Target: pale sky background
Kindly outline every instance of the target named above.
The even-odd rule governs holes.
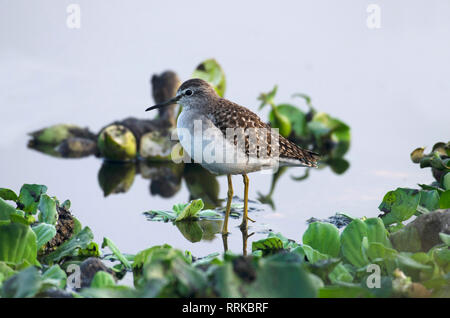
[[[301,175],[302,171],[293,170],[281,180],[275,198],[278,211],[261,213],[259,220],[299,241],[310,216],[326,217],[340,211],[359,216],[377,216],[377,205],[388,190],[432,181],[430,173],[409,162],[409,153],[417,146],[431,146],[437,141],[447,141],[449,136],[450,101],[450,2],[441,0],[419,1],[366,1],[356,0],[334,1],[259,1],[130,1],[0,0],[0,173],[1,187],[19,189],[21,184],[34,182],[48,184],[51,195],[71,199],[75,214],[94,230],[98,242],[104,236],[111,237],[123,250],[134,251],[162,242],[204,253],[215,251],[219,240],[209,245],[183,245],[183,238],[171,226],[146,222],[140,213],[151,208],[169,208],[172,204],[188,200],[185,188],[169,201],[148,196],[148,181],[138,178],[128,194],[103,199],[96,180],[101,162],[94,158],[82,160],[61,160],[47,157],[26,149],[26,133],[55,123],[72,123],[98,130],[106,123],[129,116],[145,117],[144,109],[151,103],[148,80],[151,75],[169,69],[176,71],[183,80],[188,79],[194,68],[205,58],[215,57],[224,69],[227,77],[226,97],[257,112],[259,93],[270,90],[275,83],[279,85],[278,102],[289,102],[291,94],[301,92],[310,95],[315,107],[347,122],[352,127],[352,148],[346,158],[351,162],[351,169],[343,176],[336,176],[328,171],[314,172],[307,182],[298,183],[291,181],[288,175]],[[250,198],[256,199],[256,191],[268,192],[270,176],[257,174],[250,177]],[[78,3],[81,9],[81,29],[68,29],[66,8],[71,3]],[[366,8],[372,2],[381,7],[381,29],[368,29]],[[235,228],[230,246],[239,248],[240,233]],[[235,177],[235,194],[242,192],[241,178]],[[222,198],[226,192],[226,179],[220,178]],[[267,109],[258,114],[265,120]]]

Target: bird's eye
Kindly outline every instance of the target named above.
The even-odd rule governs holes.
[[[185,95],[187,96],[191,96],[193,93],[193,91],[189,89],[185,91]]]

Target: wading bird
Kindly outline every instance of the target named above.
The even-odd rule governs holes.
[[[177,120],[177,132],[182,147],[193,160],[215,174],[226,174],[228,181],[228,192],[225,218],[222,231],[225,236],[228,232],[228,221],[233,193],[231,175],[242,174],[244,183],[244,212],[240,229],[246,231],[248,220],[254,221],[248,217],[248,196],[249,180],[247,173],[265,169],[272,169],[282,166],[293,166],[316,167],[320,155],[302,148],[280,135],[254,113],[242,106],[220,97],[212,86],[202,79],[191,79],[184,82],[177,91],[176,96],[165,102],[149,107],[146,111],[156,109],[174,104],[181,104],[182,110]],[[213,159],[204,157],[206,149],[211,149],[211,145],[214,145]]]

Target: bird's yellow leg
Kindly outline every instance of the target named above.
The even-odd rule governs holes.
[[[248,230],[246,229],[241,229],[243,244],[243,255],[246,256],[247,254],[247,246],[248,238],[255,234],[256,233],[250,233],[252,234],[248,235]]]
[[[244,212],[242,222],[240,226],[241,229],[247,229],[247,220],[249,220],[253,222],[255,222],[255,221],[249,218],[248,215],[248,195],[249,183],[249,179],[247,175],[245,174],[243,174],[244,188]]]
[[[226,208],[226,212],[224,221],[223,225],[222,234],[224,235],[228,234],[228,221],[230,213],[231,205],[233,194],[233,192],[232,179],[230,174],[227,175],[228,183],[227,202]]]

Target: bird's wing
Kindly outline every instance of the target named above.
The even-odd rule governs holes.
[[[243,129],[245,136],[245,144],[241,144],[247,155],[252,154],[260,158],[262,151],[266,149],[266,155],[270,156],[275,155],[277,150],[281,161],[286,161],[287,164],[297,164],[305,166],[316,167],[319,159],[319,155],[311,151],[301,148],[294,143],[273,131],[270,125],[264,122],[254,113],[248,109],[225,99],[220,99],[217,107],[211,110],[211,114],[210,118],[213,122],[222,132],[228,139],[227,132],[228,128],[235,129]],[[278,140],[278,147],[273,147],[272,140]],[[234,137],[234,144],[239,147],[236,134]],[[256,142],[254,142],[251,138],[256,138]],[[252,130],[252,133],[247,133]]]

